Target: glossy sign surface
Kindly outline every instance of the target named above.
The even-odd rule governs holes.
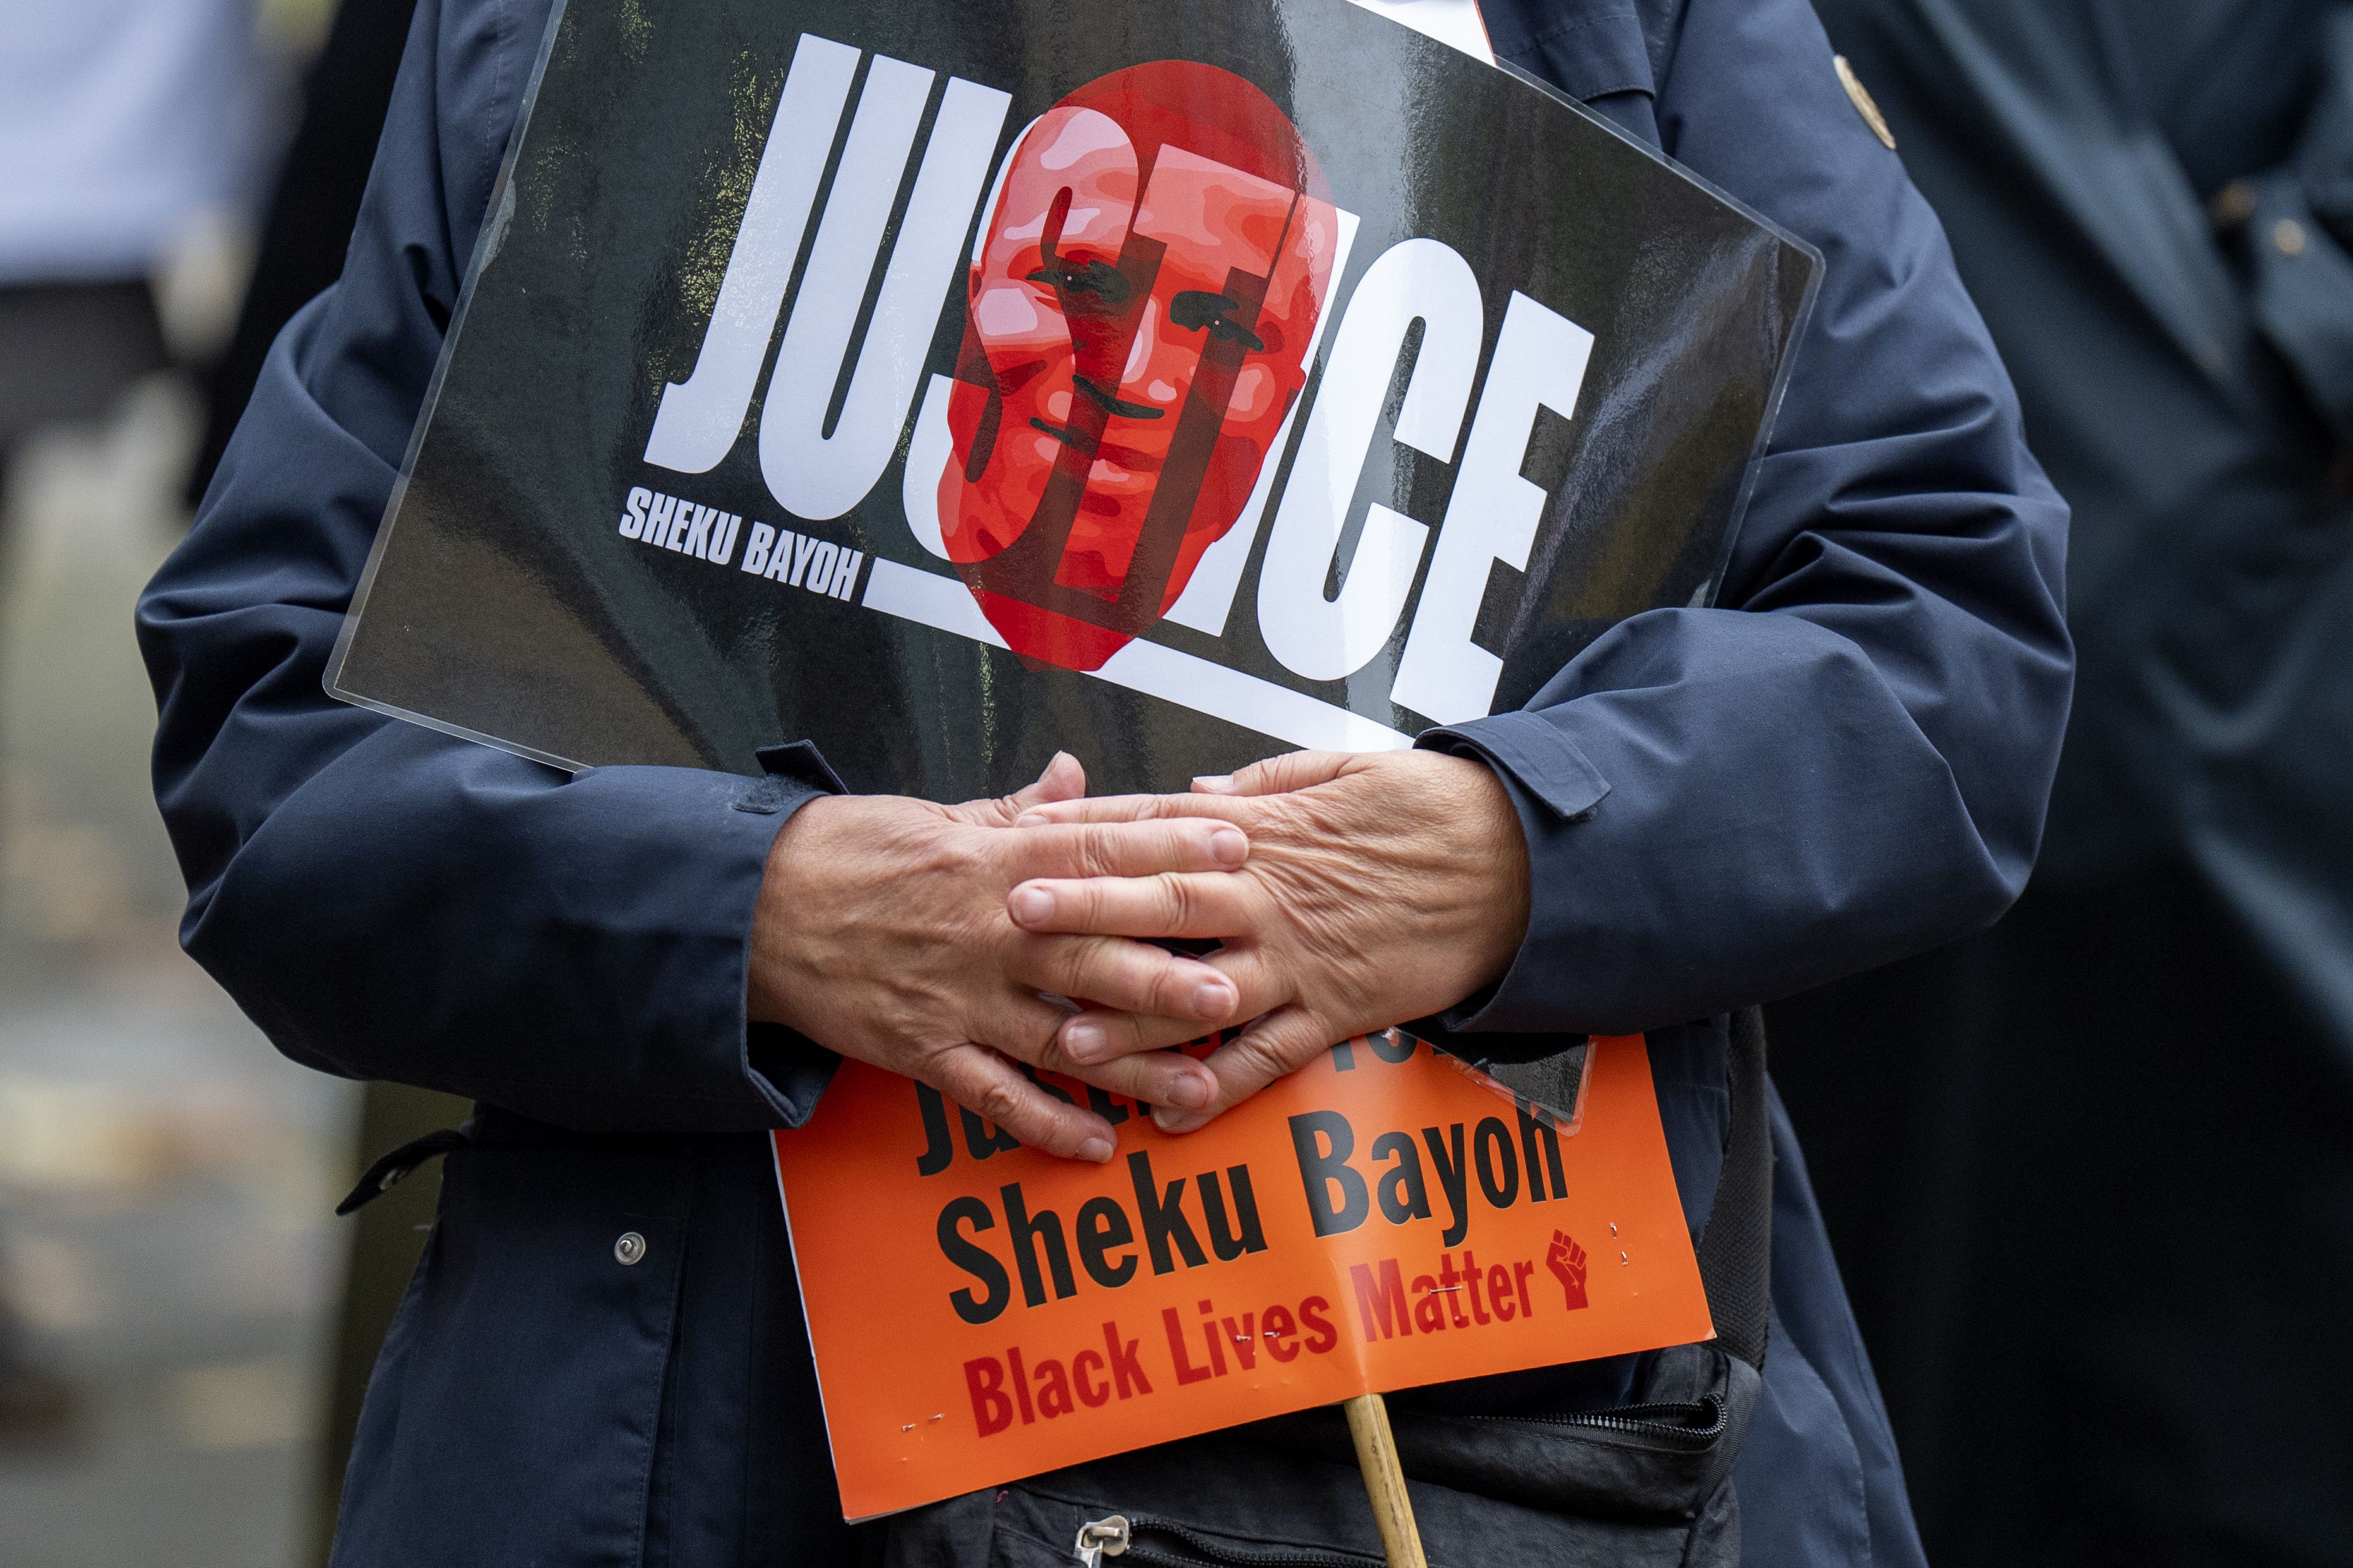
[[[1522,701],[1609,624],[1711,593],[1817,266],[1812,255],[1567,102],[1345,0],[1098,0],[1081,26],[1048,0],[818,5],[807,0],[702,0],[672,7],[569,6],[561,13],[418,438],[332,672],[338,695],[568,766],[667,763],[753,772],[758,747],[810,738],[852,787],[961,799],[1007,791],[1067,748],[1103,790],[1163,789],[1296,745],[1371,750]]]

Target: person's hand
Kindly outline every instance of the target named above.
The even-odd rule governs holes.
[[[946,807],[900,796],[827,796],[797,810],[771,847],[752,933],[747,1006],[753,1019],[785,1024],[829,1049],[930,1084],[1026,1144],[1055,1153],[1104,1162],[1115,1150],[1111,1124],[1041,1086],[1015,1064],[1054,1070],[1155,1106],[1207,1107],[1218,1090],[1209,1069],[1176,1052],[1137,1053],[1078,1064],[1060,1053],[1058,1030],[1071,1012],[1042,998],[1041,992],[1147,1015],[1190,1019],[1193,1035],[1233,1013],[1235,984],[1200,962],[1115,936],[1030,934],[1008,918],[1006,898],[1024,879],[1208,873],[1241,865],[1250,851],[1245,834],[1216,819],[1067,825],[1018,832],[1008,825],[1029,808],[1083,795],[1085,776],[1074,759],[1059,754],[1038,783],[1010,798]]]
[[[1066,798],[1025,811],[1021,825],[1209,820],[1239,825],[1249,836],[1248,862],[1232,870],[1029,879],[1012,890],[1008,910],[1029,931],[1103,937],[1222,939],[1205,962],[1235,981],[1236,1005],[1221,1025],[1251,1021],[1240,1035],[1205,1058],[1218,1080],[1218,1100],[1204,1109],[1163,1100],[1155,1113],[1166,1131],[1188,1131],[1343,1040],[1451,1007],[1504,975],[1525,938],[1530,907],[1526,853],[1516,815],[1503,785],[1483,763],[1434,752],[1371,753],[1300,752],[1268,760],[1227,779],[1198,780],[1191,795]],[[1147,1016],[1156,1009],[1103,1003],[1063,1023],[1059,1039],[1065,1059],[1088,1066],[1115,1062],[1207,1033],[1197,1022]]]

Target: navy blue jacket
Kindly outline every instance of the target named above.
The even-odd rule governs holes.
[[[440,1220],[373,1382],[348,1483],[337,1563],[812,1563],[854,1550],[839,1515],[762,1130],[805,1119],[830,1070],[826,1052],[744,1018],[747,928],[778,815],[735,811],[744,780],[650,766],[565,773],[329,700],[321,676],[421,404],[548,12],[546,0],[425,0],[343,279],[287,328],[185,544],[142,600],[140,632],[162,704],[156,784],[193,891],[184,940],[287,1055],[326,1070],[431,1086],[480,1100],[475,1147],[451,1157]],[[2033,856],[2069,690],[2071,658],[2059,602],[2065,512],[2021,444],[2015,401],[1932,216],[1842,92],[1805,0],[1487,0],[1498,49],[1822,247],[1828,274],[1727,578],[1723,608],[1645,614],[1602,637],[1521,711],[1457,726],[1446,742],[1489,758],[1521,805],[1538,889],[1528,942],[1505,981],[1452,1019],[1464,1036],[1646,1029],[1687,1212],[1706,1214],[1723,1152],[1725,1027],[1716,1015],[1945,941],[1992,920],[2016,894]],[[1775,1342],[1739,1479],[1751,1562],[1896,1564],[1919,1561],[1893,1445],[1786,1120],[1777,1113]],[[614,1257],[625,1230],[651,1243],[635,1268]]]
[[[2353,0],[1814,0],[1887,113],[1908,168],[1949,225],[1959,265],[2015,374],[2033,445],[2074,511],[2068,605],[2080,655],[2077,696],[2034,886],[1996,930],[1928,958],[1834,987],[1774,1016],[1790,1090],[1841,1237],[1888,1239],[1846,1264],[1875,1345],[1911,1350],[1887,1391],[1913,1466],[1924,1528],[1941,1562],[2344,1563],[2353,1534],[2353,1381],[2339,1351],[2353,1268]],[[2231,1258],[2184,1289],[2182,1237],[2228,1235]],[[1869,1069],[1890,1054],[1938,1066],[1896,1080]],[[1815,1121],[1851,1125],[1833,1146]]]

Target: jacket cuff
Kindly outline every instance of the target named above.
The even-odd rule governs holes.
[[[796,1129],[807,1123],[842,1058],[797,1031],[778,1024],[751,1021],[745,1013],[740,1037],[740,1073],[785,1129]],[[768,845],[800,807],[821,795],[850,793],[814,743],[804,740],[760,749],[755,755],[765,775],[749,784],[733,805],[733,811],[776,819]],[[750,918],[744,921],[744,948],[737,994],[740,1007],[748,1007]]]
[[[1513,804],[1529,856],[1532,888],[1546,888],[1575,873],[1569,865],[1576,826],[1590,820],[1612,786],[1562,727],[1542,711],[1515,710],[1425,732],[1416,745],[1482,761],[1497,774]],[[1529,1061],[1549,1057],[1586,1039],[1584,1033],[1547,1028],[1539,995],[1550,988],[1539,978],[1547,961],[1536,910],[1532,903],[1530,931],[1504,978],[1442,1013],[1406,1026],[1408,1031],[1451,1053],[1473,1060]]]
[[[1612,787],[1564,730],[1543,712],[1514,710],[1426,732],[1417,741],[1418,747],[1476,756],[1491,765],[1508,786],[1518,784],[1515,799],[1525,793],[1557,820],[1571,821],[1588,816]]]
[[[776,1125],[787,1130],[799,1128],[807,1122],[840,1064],[841,1058],[790,1028],[769,1023],[748,1023],[741,1067],[746,1079],[777,1119]]]

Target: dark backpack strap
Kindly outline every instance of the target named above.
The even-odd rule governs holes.
[[[1748,1007],[1731,1016],[1727,1065],[1730,1108],[1729,1131],[1721,1175],[1708,1219],[1696,1248],[1697,1263],[1717,1332],[1715,1342],[1730,1354],[1762,1371],[1769,1336],[1772,1152],[1766,1097],[1766,1037],[1761,1007]]]
[[[384,1155],[368,1169],[353,1190],[335,1209],[337,1217],[349,1216],[405,1179],[429,1160],[471,1144],[470,1134],[459,1129],[446,1129],[426,1134]]]

